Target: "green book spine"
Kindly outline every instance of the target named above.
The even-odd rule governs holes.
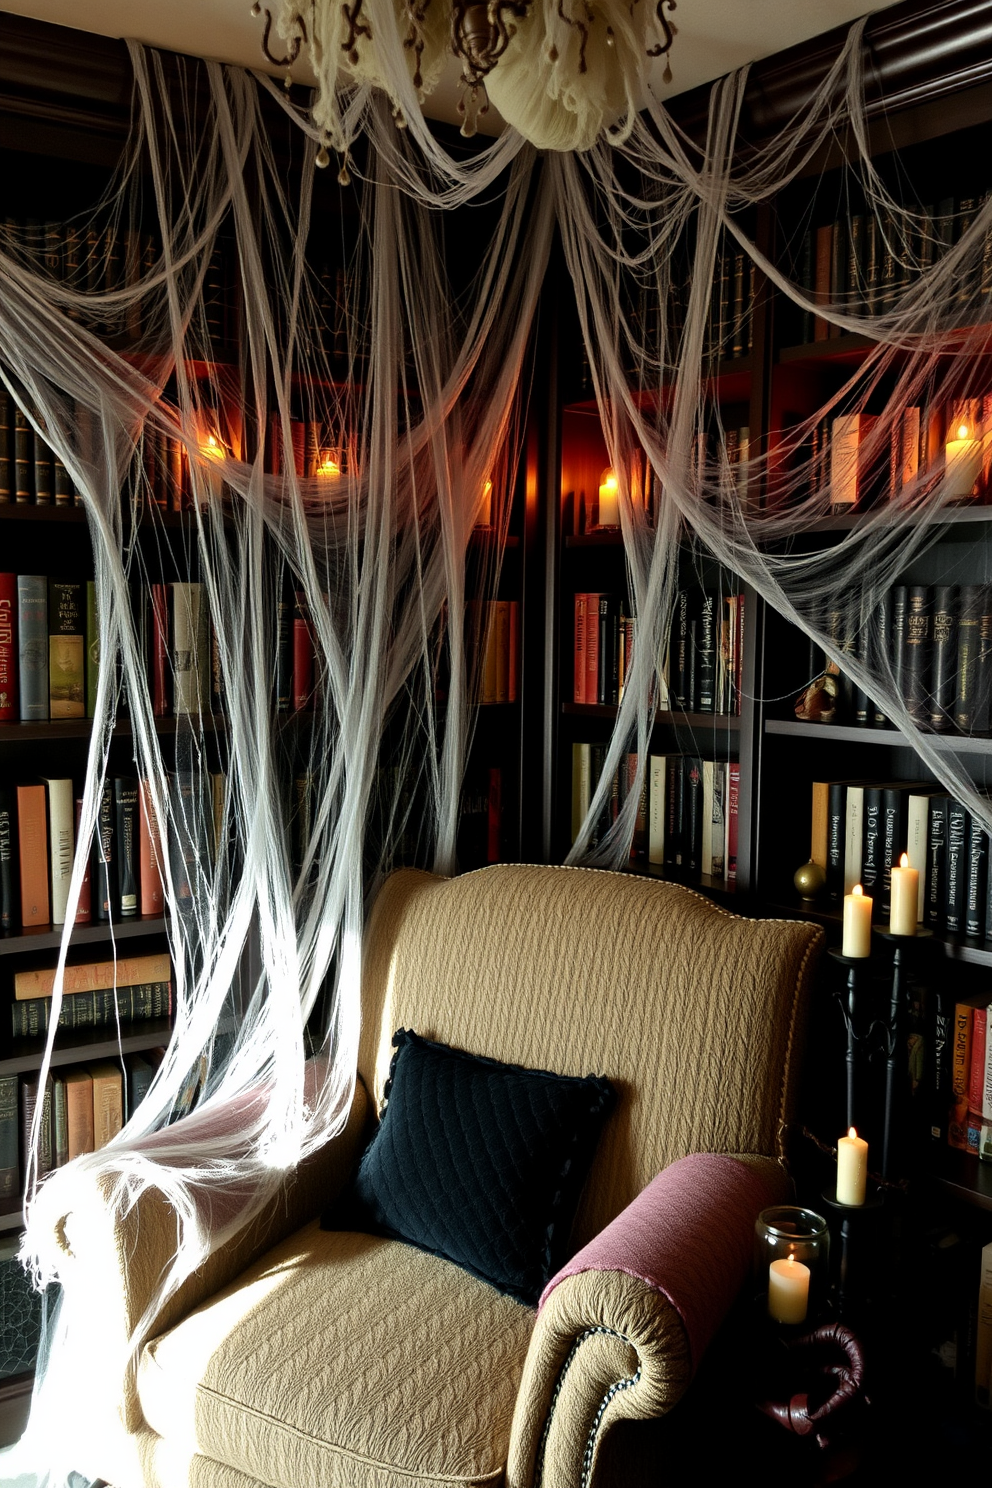
[[[85,717],[85,636],[84,587],[82,583],[50,580],[48,597],[49,617],[49,704],[51,719]]]
[[[17,1075],[0,1077],[0,1201],[16,1198],[20,1191],[19,1138],[19,1084]]]

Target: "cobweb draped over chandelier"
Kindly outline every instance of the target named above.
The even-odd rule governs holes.
[[[350,6],[335,0],[313,0],[303,7],[294,0],[277,0],[274,26],[289,48],[284,58],[273,56],[269,41],[273,15],[266,9],[264,44],[270,60],[289,65],[304,51],[319,82],[312,116],[322,131],[324,144],[346,156],[353,137],[340,96],[341,82],[379,87],[390,97],[397,122],[405,126],[436,87],[450,54],[461,63],[463,134],[474,135],[477,117],[493,102],[505,119],[522,137],[540,149],[582,152],[604,135],[615,143],[627,138],[648,95],[648,69],[653,59],[669,52],[676,28],[668,16],[676,0],[505,0],[452,0],[357,0]]]
[[[867,158],[860,23],[802,114],[767,144],[737,151],[744,72],[713,86],[705,145],[695,146],[640,89],[649,11],[590,4],[588,26],[613,25],[614,48],[594,44],[550,9],[498,8],[506,44],[485,86],[510,118],[498,79],[534,26],[545,84],[527,83],[537,126],[560,139],[542,161],[512,128],[467,160],[447,153],[418,110],[450,38],[433,11],[369,0],[362,7],[280,6],[278,26],[314,54],[321,86],[312,110],[300,110],[271,79],[181,60],[171,88],[162,58],[134,46],[135,122],[123,162],[89,219],[102,230],[150,225],[154,250],[126,284],[100,290],[49,275],[31,232],[8,225],[0,236],[0,376],[67,467],[86,508],[95,555],[102,667],[78,840],[90,842],[123,697],[130,713],[136,763],[164,828],[189,841],[217,832],[225,850],[204,857],[186,897],[165,867],[176,1004],[175,1031],[151,1089],[119,1137],[47,1177],[30,1201],[24,1253],[39,1282],[63,1282],[23,1452],[32,1468],[50,1462],[53,1483],[86,1469],[129,1353],[93,1361],[92,1279],[76,1274],[54,1237],[78,1185],[99,1177],[122,1213],[151,1185],[165,1189],[179,1216],[179,1247],[162,1292],[170,1291],[265,1204],[292,1165],[341,1127],[354,1087],[364,905],[384,872],[405,859],[455,871],[458,804],[472,728],[470,639],[465,624],[470,548],[486,490],[499,492],[481,580],[493,592],[530,379],[528,347],[555,224],[563,244],[618,495],[637,641],[600,783],[570,858],[619,866],[630,850],[637,789],[592,855],[588,845],[613,771],[632,749],[643,777],[686,540],[741,577],[849,673],[911,740],[922,762],[989,827],[992,817],[967,760],[918,726],[897,687],[879,618],[884,591],[932,541],[954,493],[942,460],[919,468],[839,540],[816,533],[836,495],[814,439],[825,418],[870,409],[872,448],[887,451],[906,407],[976,398],[989,347],[980,262],[992,228],[992,198],[950,244],[938,244],[920,202],[897,193]],[[707,338],[716,262],[728,242],[801,314],[872,337],[874,348],[771,453],[755,447],[739,469],[697,454],[718,423]],[[132,596],[152,567],[158,509],[147,488],[147,448],[162,435],[182,444],[192,493],[186,525],[160,532],[162,549],[181,540],[216,632],[226,779],[220,823],[200,789],[177,799],[169,780],[178,769],[200,784],[211,771],[216,732],[193,707],[181,715],[168,745],[157,729]],[[848,140],[845,192],[881,224],[901,274],[883,308],[852,297],[813,304],[790,244],[772,260],[753,240],[754,209],[787,189],[818,151],[841,136]],[[320,704],[295,728],[273,709],[274,640],[286,584],[309,615]],[[212,259],[221,248],[233,265],[238,299],[237,397],[215,355]],[[325,431],[326,458],[298,473],[292,443],[301,420]],[[292,192],[270,135],[275,115],[305,157]],[[865,643],[849,655],[828,622],[837,606],[854,607]],[[468,272],[452,209],[485,205]],[[349,158],[349,187],[311,167],[328,142]],[[338,265],[337,321],[329,333],[320,290],[324,263]],[[199,1094],[193,1113],[174,1119],[194,1070]],[[302,777],[308,805],[305,824],[287,803]],[[574,86],[603,63],[594,103]],[[69,926],[86,861],[79,853],[70,890]],[[645,460],[653,473],[653,508],[641,500]]]

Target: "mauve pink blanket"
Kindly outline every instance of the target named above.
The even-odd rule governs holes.
[[[659,1174],[620,1215],[574,1256],[549,1282],[538,1305],[542,1307],[553,1289],[567,1277],[591,1270],[623,1271],[664,1295],[679,1313],[687,1330],[693,1370],[697,1367],[708,1344],[738,1294],[752,1264],[754,1223],[760,1211],[775,1200],[761,1174],[730,1156],[694,1154],[678,1160]]]

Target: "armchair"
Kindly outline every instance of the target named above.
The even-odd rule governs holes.
[[[435,1488],[570,1487],[637,1482],[602,1448],[621,1421],[657,1419],[674,1408],[747,1273],[754,1217],[786,1192],[785,1142],[796,1096],[805,1012],[822,932],[808,924],[742,919],[687,888],[620,873],[503,864],[448,880],[408,869],[388,879],[371,913],[366,934],[359,1075],[352,1116],[343,1132],[297,1172],[252,1229],[218,1250],[157,1318],[112,1422],[101,1421],[85,1471],[123,1488]],[[384,1093],[394,1029],[402,1026],[477,1054],[566,1074],[603,1073],[615,1084],[619,1099],[597,1149],[572,1227],[573,1258],[549,1284],[536,1311],[433,1255],[381,1236],[320,1229],[316,1217],[348,1182]],[[68,1265],[101,1264],[100,1326],[124,1338],[144,1313],[155,1277],[175,1240],[176,1220],[162,1197],[149,1193],[114,1233],[97,1186],[59,1226]]]

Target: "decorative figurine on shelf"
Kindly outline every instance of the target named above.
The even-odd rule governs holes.
[[[797,719],[804,722],[814,722],[828,724],[835,721],[838,703],[839,686],[837,669],[827,671],[810,681],[797,698],[794,710]]]
[[[807,902],[812,902],[820,896],[826,887],[826,873],[824,867],[810,858],[808,862],[799,867],[795,872],[793,882],[802,899]]]

